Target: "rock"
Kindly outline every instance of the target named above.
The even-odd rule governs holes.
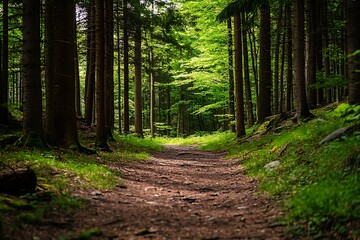
[[[319,144],[321,145],[321,144],[333,141],[343,136],[352,134],[356,130],[354,126],[348,126],[336,130],[323,139]]]
[[[102,192],[101,192],[97,190],[96,190],[92,192],[91,191],[91,195],[95,196],[99,196],[103,195]]]
[[[34,193],[36,189],[37,183],[37,179],[36,175],[34,171],[30,169],[20,169],[16,170],[6,171],[0,173],[0,192],[12,195],[23,195],[29,193]]]
[[[264,166],[264,168],[269,169],[273,169],[277,168],[280,164],[280,161],[276,160],[278,161],[274,161],[269,163]]]

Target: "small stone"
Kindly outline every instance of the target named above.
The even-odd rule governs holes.
[[[99,196],[103,195],[102,192],[101,192],[97,190],[96,190],[92,192],[91,191],[91,195],[95,196]]]
[[[264,168],[269,169],[275,169],[280,165],[280,161],[276,160],[278,161],[274,161],[269,163],[264,166]]]

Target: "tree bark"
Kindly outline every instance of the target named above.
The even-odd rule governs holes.
[[[100,0],[95,0],[96,12],[96,19],[95,17],[96,25],[95,37],[96,41],[96,116],[97,114],[96,123],[96,144],[97,148],[106,150],[108,149],[106,127],[105,96],[105,83],[106,79],[105,72],[105,31],[104,27],[105,23],[104,18],[104,1]]]
[[[307,52],[308,56],[307,63],[307,93],[309,105],[310,108],[315,108],[317,104],[317,92],[315,87],[316,81],[316,18],[319,16],[316,16],[316,1],[312,0],[307,0],[308,13],[307,14],[308,18],[307,19],[307,31],[308,45]]]
[[[258,119],[259,123],[265,122],[265,118],[271,115],[271,89],[272,85],[271,68],[271,45],[270,30],[271,32],[270,25],[271,20],[270,17],[270,4],[266,1],[262,6],[261,10],[260,23],[260,70],[259,93],[259,98]]]
[[[233,32],[232,25],[232,21],[230,17],[227,21],[228,35],[228,61],[229,81],[228,95],[229,101],[228,99],[228,104],[230,119],[230,128],[232,132],[236,132],[235,126],[232,122],[234,121],[235,115],[234,93],[234,74],[233,57],[234,59],[233,52],[233,41],[232,30]]]
[[[46,68],[46,120],[45,127],[46,139],[48,143],[54,146],[69,147],[73,146],[80,147],[78,139],[75,105],[75,76],[74,61],[75,57],[74,50],[75,36],[73,24],[74,24],[74,17],[75,5],[73,0],[65,0],[60,2],[55,0],[48,0],[45,2],[46,14],[46,18],[45,22],[46,30]]]
[[[292,36],[292,27],[291,18],[292,14],[291,13],[291,9],[290,5],[286,5],[286,10],[288,18],[287,31],[287,66],[286,87],[286,111],[290,111],[292,110],[293,96],[293,57]]]
[[[125,0],[123,1],[124,7],[123,5],[124,17],[123,15],[124,21],[123,37],[124,39],[124,94],[124,102],[123,100],[124,108],[124,133],[127,134],[129,133],[130,124],[129,107],[129,47],[128,26],[128,2],[129,1]]]
[[[141,5],[140,0],[137,0],[135,4],[135,9],[136,13],[137,21],[135,28],[135,33],[134,37],[135,45],[135,60],[134,58],[135,66],[135,83],[134,87],[135,87],[134,91],[135,97],[134,101],[135,103],[135,132],[138,136],[143,137],[143,133],[142,112],[142,62],[141,50],[142,46],[141,45],[142,41],[141,26]]]
[[[113,139],[112,133],[114,129],[114,27],[113,0],[105,0],[104,3],[104,17],[105,49],[105,64],[104,68],[105,80],[104,88],[105,92],[104,106],[105,112],[105,125],[107,138]]]
[[[280,5],[280,7],[277,20],[276,42],[275,47],[274,58],[274,112],[275,114],[279,113],[279,66],[280,46],[280,41],[282,26],[282,18],[283,12],[282,5]]]
[[[243,44],[244,68],[244,78],[245,92],[246,106],[247,116],[247,120],[249,127],[253,126],[254,124],[254,120],[253,107],[251,90],[250,79],[249,63],[248,50],[247,34],[246,27],[245,28],[247,21],[246,16],[243,12],[242,16],[243,28],[242,30]]]
[[[299,121],[302,118],[310,116],[309,110],[306,97],[305,74],[305,57],[304,53],[305,49],[305,45],[304,16],[304,0],[295,0],[294,7],[294,51],[295,55],[294,56],[294,65],[296,93],[296,116]]]
[[[8,85],[8,69],[9,59],[8,38],[8,12],[8,0],[3,0],[3,27],[2,25],[3,31],[2,53],[2,69],[1,73],[0,92],[0,124],[7,125],[8,123],[8,90],[9,92]]]
[[[79,63],[78,47],[77,40],[77,28],[76,15],[76,11],[74,11],[74,22],[73,24],[74,28],[75,40],[74,44],[75,64],[74,66],[75,70],[75,104],[76,116],[79,118],[83,117],[82,116],[81,105],[80,86],[80,82]]]
[[[238,138],[245,135],[245,126],[244,103],[243,91],[242,58],[242,51],[241,22],[240,13],[237,13],[234,17],[234,35],[235,57],[235,84],[236,90],[235,94],[236,104],[236,134]]]
[[[87,68],[86,73],[85,108],[85,118],[86,124],[90,126],[92,122],[94,110],[94,103],[95,81],[95,64],[96,60],[95,39],[95,5],[94,0],[90,0],[90,6],[88,12],[88,17],[87,22],[88,20],[87,33]]]
[[[360,0],[347,0],[347,26],[348,24],[347,33],[347,37],[348,53],[351,55],[348,59],[348,65],[349,87],[349,96],[348,100],[350,104],[360,104],[360,71],[359,73],[360,65],[360,53],[354,54],[355,51],[360,49],[360,41],[359,43],[360,35],[360,15],[358,10],[360,9]]]
[[[42,103],[41,80],[41,75],[40,44],[40,0],[23,0],[23,43],[24,41],[23,50],[23,66],[24,88],[24,99],[23,103],[24,107],[23,132],[24,145],[32,147],[32,146],[43,147],[45,143],[44,139],[42,113]]]
[[[121,96],[122,92],[121,83],[121,57],[120,38],[120,7],[121,1],[119,0],[117,0],[117,7],[116,11],[117,15],[117,27],[116,31],[117,37],[117,56],[118,56],[117,60],[118,88],[118,119],[119,117],[118,124],[119,128],[118,129],[118,133],[121,134],[122,134],[122,100]]]

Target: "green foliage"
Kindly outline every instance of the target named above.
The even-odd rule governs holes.
[[[242,160],[248,174],[260,180],[262,190],[271,194],[281,196],[285,201],[285,208],[289,214],[286,218],[290,226],[296,226],[299,235],[306,231],[313,235],[320,234],[322,230],[348,236],[358,234],[353,231],[348,223],[359,222],[360,218],[360,184],[359,180],[360,168],[360,138],[357,134],[346,136],[332,142],[320,145],[320,141],[333,131],[345,126],[356,123],[359,112],[358,106],[351,106],[347,104],[341,104],[329,114],[327,110],[321,109],[314,112],[317,118],[298,126],[289,126],[285,124],[280,132],[271,132],[263,136],[256,134],[240,141],[240,145],[233,135],[219,134],[214,135],[214,141],[204,140],[198,142],[204,144],[203,149],[220,150],[228,150],[228,158],[238,158]],[[276,160],[280,160],[280,166],[275,169],[264,169],[265,164]]]
[[[344,119],[346,120],[344,121],[353,121],[360,120],[360,105],[351,105],[347,103],[342,103],[336,108],[332,114],[332,116],[336,117],[340,117]]]

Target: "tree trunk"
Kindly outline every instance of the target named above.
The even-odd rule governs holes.
[[[253,29],[249,29],[250,51],[251,52],[252,68],[254,76],[255,95],[256,97],[256,113],[258,112],[259,102],[259,86],[258,81],[258,65],[257,48],[256,46],[254,30]],[[258,119],[258,116],[257,117]]]
[[[0,124],[7,125],[8,123],[8,106],[7,108],[8,102],[8,69],[9,59],[8,38],[8,0],[3,0],[3,27],[2,25],[3,30],[2,61],[1,81],[0,84]],[[1,54],[0,57],[1,59]]]
[[[124,7],[123,5],[124,11],[124,17],[123,15],[124,21],[124,27],[123,31],[124,37],[123,35],[124,41],[124,94],[124,102],[123,100],[124,108],[124,133],[127,134],[129,133],[130,124],[129,107],[129,47],[128,26],[128,2],[129,1],[125,0],[123,1]]]
[[[117,38],[117,51],[118,56],[117,60],[118,88],[118,119],[119,117],[118,123],[119,127],[118,128],[118,133],[121,134],[122,134],[122,101],[121,95],[122,91],[121,86],[121,57],[120,38],[120,0],[117,0],[117,10],[116,8],[117,16],[117,32],[116,30]]]
[[[328,31],[329,26],[328,21],[328,1],[326,0],[322,0],[323,4],[322,5],[322,12],[321,16],[323,35],[323,45],[322,43],[323,49],[323,53],[325,50],[324,63],[324,67],[325,73],[324,71],[325,81],[327,81],[330,76],[330,67],[329,46],[329,35]],[[331,99],[332,92],[330,86],[326,91],[326,103],[328,103],[332,102],[332,97]]]
[[[134,101],[135,105],[135,131],[138,136],[143,137],[143,133],[142,112],[142,81],[141,77],[142,73],[142,61],[141,50],[142,46],[141,45],[142,39],[140,17],[141,19],[141,5],[140,0],[137,0],[135,4],[136,13],[137,21],[135,28],[135,33],[134,37],[135,45],[135,60],[134,58],[135,66],[135,82],[134,87],[135,87],[134,91],[135,97]]]
[[[249,127],[253,126],[254,124],[254,120],[253,107],[251,90],[249,64],[247,35],[246,26],[245,28],[247,21],[246,16],[243,12],[242,16],[243,28],[243,33],[242,31],[243,37],[243,45],[244,65],[244,77],[246,102],[247,114],[247,118]]]
[[[87,68],[86,73],[85,108],[85,116],[86,124],[90,126],[92,122],[94,110],[94,103],[95,81],[95,64],[96,60],[95,39],[95,5],[94,0],[91,0],[90,5],[88,12],[88,17],[87,22],[88,20],[87,33]]]
[[[45,125],[46,139],[52,146],[70,147],[74,145],[80,147],[78,139],[75,106],[75,76],[74,61],[75,57],[74,50],[75,36],[73,24],[74,24],[74,16],[75,6],[74,1],[70,0],[59,1],[53,0],[49,0],[45,1],[46,15],[45,23],[46,27],[46,89],[46,121]]]
[[[286,111],[292,111],[293,93],[293,65],[293,60],[292,33],[292,27],[291,18],[292,14],[291,13],[291,9],[290,5],[286,5],[286,10],[288,18],[287,33],[287,64],[286,89]]]
[[[114,27],[113,4],[113,0],[105,0],[104,3],[104,17],[105,49],[105,64],[104,69],[105,73],[105,82],[104,86],[105,94],[104,104],[105,116],[105,121],[106,134],[109,139],[113,139],[112,133],[114,129]]]
[[[316,19],[316,67],[316,71],[318,72],[322,72],[323,70],[323,39],[322,41],[323,35],[323,29],[322,24],[323,26],[321,15],[322,17],[323,8],[322,6],[323,0],[316,0],[316,16],[318,16]],[[320,105],[324,105],[324,92],[323,88],[318,88],[317,93],[317,103]]]
[[[42,111],[41,73],[40,46],[40,0],[23,0],[23,43],[24,41],[23,50],[23,66],[24,88],[24,100],[23,137],[25,146],[36,146],[43,147],[45,143],[44,140],[43,128]]]
[[[260,24],[260,71],[259,94],[259,98],[258,119],[259,123],[265,122],[265,118],[271,115],[271,89],[272,85],[271,74],[271,45],[270,30],[271,32],[270,25],[271,20],[270,17],[270,4],[265,1],[261,9]]]
[[[351,55],[348,59],[348,65],[349,87],[349,96],[348,100],[350,104],[360,104],[360,71],[359,73],[360,65],[360,53],[354,54],[354,52],[360,49],[360,15],[358,10],[360,9],[360,0],[347,0],[347,26],[348,24],[347,33],[347,37],[348,53]]]
[[[166,89],[166,95],[167,111],[166,117],[167,123],[167,133],[168,137],[170,134],[170,130],[168,129],[170,129],[172,124],[170,123],[172,123],[171,112],[171,87],[169,84]]]
[[[243,90],[242,59],[242,49],[241,24],[240,13],[237,13],[234,17],[234,35],[235,57],[235,84],[236,90],[235,94],[236,104],[236,134],[238,138],[245,135],[244,104]]]
[[[294,59],[294,65],[296,93],[296,116],[298,120],[304,117],[308,117],[310,114],[308,107],[306,96],[305,75],[305,57],[304,53],[305,49],[305,43],[304,38],[305,40],[304,23],[304,0],[295,0],[294,7],[294,54],[295,52]]]
[[[281,49],[281,57],[280,76],[280,91],[279,108],[279,112],[282,113],[283,113],[285,108],[284,105],[284,89],[285,91],[284,84],[284,77],[285,67],[285,63],[286,41],[286,31],[283,31],[282,35],[282,39],[281,44],[282,44]],[[283,23],[284,29],[287,25],[287,16],[288,18],[286,11],[285,12],[285,16],[283,19]]]
[[[234,93],[234,77],[233,56],[233,41],[232,30],[233,32],[232,25],[232,21],[230,17],[227,21],[228,35],[228,62],[229,80],[228,99],[229,97],[228,103],[230,119],[230,128],[232,132],[235,132],[235,126],[232,122],[234,121],[235,115]]]
[[[274,55],[275,60],[274,63],[274,113],[277,114],[279,113],[279,66],[280,46],[280,41],[282,26],[282,19],[283,9],[281,4],[280,7],[277,20],[277,21],[276,42]]]
[[[80,87],[80,83],[79,64],[78,48],[77,41],[77,28],[76,15],[76,11],[74,11],[74,24],[73,22],[74,27],[75,39],[74,45],[75,61],[75,66],[74,64],[75,72],[75,105],[76,115],[79,119],[80,118],[82,117],[81,104]]]
[[[104,24],[105,26],[104,15],[104,1],[100,0],[95,0],[96,12],[96,19],[95,17],[96,24],[95,28],[96,50],[96,116],[97,114],[96,123],[96,144],[97,148],[106,150],[108,149],[106,128],[105,95],[105,83],[106,79],[105,72],[105,31]]]
[[[307,0],[308,15],[307,22],[307,30],[308,46],[307,51],[308,49],[307,70],[307,93],[309,105],[310,108],[315,108],[317,104],[317,94],[315,86],[316,82],[316,18],[319,16],[316,16],[316,1],[312,0]]]
[[[154,52],[152,47],[151,46],[150,53],[150,127],[152,139],[153,137],[154,139],[156,130],[155,125],[155,88],[154,69],[155,62],[154,59]]]

